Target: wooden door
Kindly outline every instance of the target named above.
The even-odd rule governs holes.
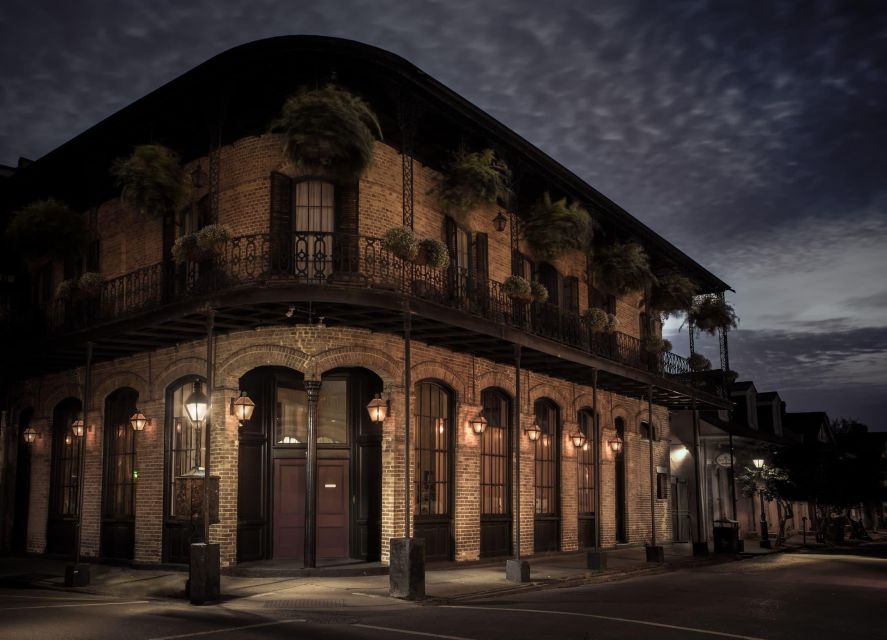
[[[673,478],[672,497],[673,542],[690,542],[690,529],[689,494],[687,481],[677,478]]]
[[[318,464],[317,501],[317,558],[326,560],[331,559],[343,559],[349,557],[349,518],[348,499],[349,493],[348,460],[320,460]]]
[[[273,469],[273,559],[283,559],[302,560],[304,556],[305,530],[305,498],[306,484],[305,459],[274,459]]]
[[[103,558],[131,560],[134,556],[135,532],[135,434],[130,424],[130,418],[136,410],[138,392],[129,388],[120,388],[107,397],[105,408],[104,444],[105,448],[100,553]]]

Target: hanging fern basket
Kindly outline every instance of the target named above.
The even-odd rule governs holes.
[[[503,291],[512,301],[527,302],[533,301],[533,291],[531,283],[521,276],[513,275],[507,277],[501,286]]]
[[[111,167],[111,172],[121,190],[121,197],[123,201],[145,215],[162,218],[175,212],[186,198],[185,175],[178,155],[170,149],[162,145],[154,144],[136,146],[129,157],[116,160]]]
[[[738,319],[732,306],[720,297],[706,297],[694,304],[689,313],[688,319],[696,329],[714,335],[720,329],[735,329],[738,325]]]
[[[569,250],[584,250],[589,246],[592,233],[592,222],[589,213],[575,202],[569,204],[565,198],[553,202],[549,194],[545,193],[541,199],[531,208],[522,226],[524,237],[535,255],[542,260],[550,260],[559,256]]]
[[[614,242],[597,249],[593,252],[592,259],[593,270],[597,286],[617,295],[622,295],[634,291],[641,291],[656,284],[657,280],[650,268],[648,255],[642,247],[634,242]]]
[[[332,85],[317,89],[302,89],[285,101],[280,116],[272,124],[272,129],[283,133],[284,139],[284,152],[295,165],[305,171],[351,179],[359,177],[371,162],[375,141],[382,138],[381,127],[375,114],[367,102],[346,90]]]
[[[685,276],[674,274],[660,278],[652,287],[649,302],[650,310],[663,315],[667,317],[674,314],[685,313],[693,307],[693,301],[697,288],[695,283]]]
[[[84,217],[57,200],[51,198],[33,202],[14,214],[7,228],[6,235],[9,246],[27,258],[37,258],[48,256],[59,258],[77,254],[88,243],[90,236]]]
[[[469,223],[468,214],[475,207],[486,204],[495,204],[500,201],[507,202],[512,194],[511,183],[511,170],[505,162],[498,158],[493,150],[488,149],[478,152],[469,152],[462,147],[454,153],[449,164],[444,167],[440,181],[432,190],[437,197],[442,209],[463,224]]]

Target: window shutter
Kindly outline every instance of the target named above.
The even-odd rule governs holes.
[[[607,312],[616,315],[616,295],[607,295]]]
[[[86,270],[93,272],[100,272],[100,239],[95,239],[88,247],[86,258]]]
[[[474,269],[479,281],[485,281],[488,277],[489,270],[488,263],[488,236],[484,233],[477,233],[475,236],[474,249],[475,247],[475,265]]]
[[[451,217],[447,216],[445,219],[445,234],[446,244],[450,254],[451,263],[457,267],[465,266],[457,263],[458,259],[457,240],[457,227],[455,222]]]
[[[512,275],[521,275],[522,268],[523,262],[523,258],[520,252],[516,250],[512,250]]]
[[[293,206],[292,187],[292,181],[289,177],[272,171],[271,179],[270,242],[272,267],[276,269],[285,268],[288,263],[288,255],[290,251],[292,240],[292,210]]]
[[[358,271],[358,266],[360,262],[359,249],[359,180],[336,186],[334,191],[335,207],[334,229],[338,236],[333,245],[337,271]]]
[[[564,309],[570,312],[578,313],[579,309],[579,295],[578,278],[574,276],[564,277],[563,285]]]

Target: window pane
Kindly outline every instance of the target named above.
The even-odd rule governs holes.
[[[184,407],[184,401],[193,389],[192,383],[188,382],[175,389],[169,398],[172,403],[171,410],[171,422],[167,427],[167,445],[169,449],[169,464],[167,480],[169,487],[167,510],[168,515],[173,516],[177,515],[175,511],[175,479],[189,472],[196,467],[203,467],[203,462],[201,458],[200,442],[201,438],[197,424],[191,421]]]
[[[417,411],[418,441],[417,445],[418,461],[416,494],[417,498],[417,513],[427,515],[449,515],[449,467],[451,432],[452,427],[449,423],[449,397],[447,391],[435,383],[422,383],[417,388],[418,404]]]
[[[322,384],[318,404],[317,416],[318,422],[318,444],[328,444],[347,443],[347,382],[343,380],[336,380],[328,381],[324,380]]]
[[[307,443],[307,398],[304,390],[279,386],[277,390],[276,408],[275,443],[280,444],[302,444]]]

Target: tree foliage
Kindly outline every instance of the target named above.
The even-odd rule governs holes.
[[[9,247],[27,257],[51,256],[60,258],[71,255],[75,255],[85,247],[91,236],[83,216],[70,208],[59,200],[49,198],[32,202],[14,214],[7,228],[6,235]]]

